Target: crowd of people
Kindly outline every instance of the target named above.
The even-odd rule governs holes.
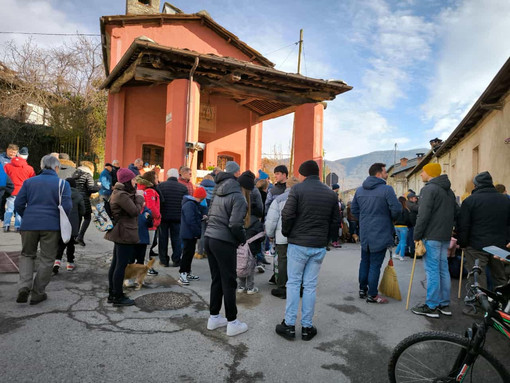
[[[20,281],[17,302],[37,304],[47,299],[45,289],[53,274],[59,273],[66,252],[66,270],[75,271],[75,244],[86,246],[85,235],[93,217],[91,196],[98,192],[114,226],[105,233],[104,239],[113,242],[113,255],[108,274],[108,302],[116,306],[130,306],[135,302],[124,293],[124,286],[134,286],[134,281],[124,279],[128,264],[143,265],[152,258],[159,259],[159,267],[178,267],[177,283],[185,287],[201,278],[191,271],[193,259],[207,257],[211,276],[209,330],[225,327],[228,337],[248,331],[248,325],[238,319],[237,294],[257,294],[259,290],[254,283],[254,273],[266,271],[267,255],[275,254],[271,295],[286,300],[284,319],[274,328],[277,334],[292,341],[296,335],[295,327],[301,300],[301,338],[310,341],[318,332],[313,323],[317,283],[322,262],[330,247],[341,247],[341,240],[360,243],[359,296],[368,303],[383,304],[389,301],[377,292],[381,267],[388,250],[398,243],[394,257],[401,260],[414,255],[416,241],[422,241],[426,249],[423,261],[427,279],[426,301],[411,308],[413,313],[434,318],[450,314],[450,278],[448,259],[453,244],[465,249],[466,265],[470,268],[477,258],[488,272],[484,280],[495,285],[504,284],[508,279],[504,264],[482,250],[486,246],[510,247],[510,200],[500,185],[494,186],[489,172],[483,172],[474,177],[474,192],[459,207],[446,175],[438,164],[425,164],[421,176],[425,184],[418,197],[411,189],[405,196],[397,197],[392,187],[386,184],[386,164],[376,163],[369,168],[369,175],[346,206],[340,198],[338,185],[327,186],[320,181],[318,164],[311,160],[299,165],[299,178],[291,177],[285,164],[274,167],[274,185],[270,182],[268,174],[259,169],[257,176],[249,170],[241,173],[239,164],[230,160],[223,169],[216,168],[197,185],[191,182],[192,172],[188,166],[169,169],[164,182],[159,182],[160,169],[151,169],[139,158],[123,169],[117,160],[105,164],[97,183],[94,179],[94,163],[82,160],[78,166],[64,153],[43,156],[39,175],[27,163],[28,149],[11,144],[0,157],[0,195],[2,202],[4,231],[21,233]],[[63,240],[59,209],[64,211],[70,222],[71,240]],[[41,250],[37,271],[34,266],[38,246]],[[148,275],[157,276],[159,272],[148,266]],[[245,264],[247,251],[254,260]],[[220,314],[223,305],[225,316]]]

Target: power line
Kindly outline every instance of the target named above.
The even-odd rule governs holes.
[[[8,34],[29,35],[34,35],[55,36],[92,36],[97,37],[102,36],[98,34],[78,33],[52,33],[32,32],[24,32],[4,31],[0,31],[0,34]]]
[[[307,72],[306,57],[305,50],[304,41],[303,44],[303,54],[305,70],[305,75],[308,76]]]
[[[290,50],[288,55],[287,56],[279,66],[280,67],[286,62],[290,55],[294,52],[295,48],[294,46],[294,49],[292,49]]]
[[[265,53],[262,55],[266,56],[277,52],[281,50],[289,47],[293,45],[296,45],[300,42],[295,42],[293,43],[288,45],[281,48],[280,48],[268,53]]]

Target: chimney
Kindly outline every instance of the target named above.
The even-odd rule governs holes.
[[[126,0],[126,15],[139,15],[160,14],[160,0]]]
[[[425,153],[416,153],[416,157],[417,157],[418,164],[423,160],[424,154]]]
[[[402,167],[406,167],[408,162],[408,158],[403,157],[403,158],[400,159],[400,166]]]
[[[436,138],[433,139],[429,141],[432,150],[438,149],[442,144],[443,142],[442,140],[436,137]]]

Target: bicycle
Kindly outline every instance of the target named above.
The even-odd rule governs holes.
[[[417,333],[406,338],[399,343],[392,352],[388,366],[389,379],[391,383],[418,382],[482,382],[487,383],[491,382],[506,383],[510,382],[510,374],[494,355],[484,348],[487,331],[493,326],[510,341],[510,283],[500,287],[496,288],[494,292],[481,288],[478,283],[478,279],[481,269],[477,260],[470,274],[474,275],[474,282],[470,288],[485,313],[483,321],[479,323],[475,322],[471,328],[467,329],[465,336],[451,332],[442,332],[438,331]]]

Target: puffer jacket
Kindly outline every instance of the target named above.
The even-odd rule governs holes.
[[[137,184],[137,188],[144,191],[144,198],[147,208],[151,211],[152,219],[152,227],[150,227],[150,230],[155,230],[160,225],[161,221],[161,206],[159,193],[154,188],[152,183],[140,177],[136,177]]]
[[[202,215],[200,211],[199,204],[194,197],[188,195],[184,195],[182,202],[182,211],[181,215],[180,236],[183,239],[187,239],[200,238],[201,234],[202,220]]]
[[[492,183],[492,180],[486,180],[479,178],[480,185],[473,190],[472,195],[465,199],[460,209],[457,229],[459,245],[464,248],[468,246],[480,251],[484,247],[493,245],[503,248],[510,242],[510,200],[504,195],[497,192]]]
[[[18,157],[14,157],[10,163],[5,164],[4,168],[5,172],[10,178],[14,185],[14,191],[10,194],[14,196],[17,195],[24,181],[29,178],[33,177],[36,175],[33,168],[29,165],[25,159]]]
[[[238,245],[246,242],[246,233],[244,227],[244,219],[247,212],[247,203],[241,191],[241,187],[232,173],[220,172],[216,175],[215,181],[216,183],[215,192],[208,213],[208,223],[205,236],[216,239],[232,243]]]
[[[59,178],[64,179],[73,177],[74,174],[76,170],[76,165],[73,161],[61,159],[59,160],[61,165],[58,174]]]
[[[459,211],[459,208],[456,202],[454,193],[450,188],[451,184],[446,173],[431,179],[421,190],[420,197],[420,201],[416,225],[414,229],[414,240],[423,240],[450,241],[455,221]]]
[[[89,216],[92,212],[90,200],[90,195],[94,193],[99,191],[100,187],[94,181],[92,172],[87,166],[81,166],[74,172],[73,177],[76,182],[76,187],[82,194],[84,200],[85,206],[85,214]]]
[[[176,177],[170,177],[168,180],[161,183],[157,187],[162,196],[161,201],[161,212],[162,220],[173,222],[181,222],[181,217],[182,201],[184,196],[188,194],[188,189],[178,181]]]
[[[318,176],[309,176],[302,182],[292,187],[282,213],[282,234],[287,237],[288,243],[306,247],[319,248],[326,247],[330,238],[337,239],[340,222],[340,218],[337,195],[330,189],[326,185],[321,182]]]
[[[69,215],[69,220],[71,224],[72,228],[72,236],[75,237],[79,234],[80,223],[81,217],[83,217],[85,213],[85,206],[82,194],[75,188],[71,188],[71,193],[72,207],[71,211]]]
[[[113,229],[107,232],[104,237],[105,239],[116,243],[125,244],[135,244],[139,243],[138,224],[138,217],[142,210],[144,199],[141,195],[136,195],[134,191],[130,192],[125,191],[125,185],[119,182],[115,186],[110,201],[110,205],[113,215],[115,223]]]
[[[284,193],[286,189],[286,183],[276,183],[273,187],[268,190],[264,204],[264,210],[266,215],[272,202],[276,196],[280,195]]]
[[[0,199],[6,192],[9,196],[13,191],[14,189],[14,185],[11,180],[9,176],[5,173],[4,169],[4,165],[0,162]]]
[[[265,219],[265,225],[266,235],[270,238],[274,238],[276,244],[288,244],[287,239],[281,232],[282,228],[282,224],[281,213],[289,196],[290,188],[286,188],[288,189],[282,194],[277,196],[273,201],[270,206]]]
[[[262,218],[264,214],[264,207],[261,194],[257,187],[255,188],[250,191],[251,209],[251,214],[255,216],[255,217]]]
[[[362,248],[366,251],[377,252],[382,251],[391,246],[393,246],[394,238],[393,234],[394,230],[393,220],[397,218],[403,208],[398,200],[392,187],[386,184],[385,180],[374,176],[369,176],[365,180],[360,188],[358,188],[351,204],[351,213],[359,219],[360,233],[360,240]]]

